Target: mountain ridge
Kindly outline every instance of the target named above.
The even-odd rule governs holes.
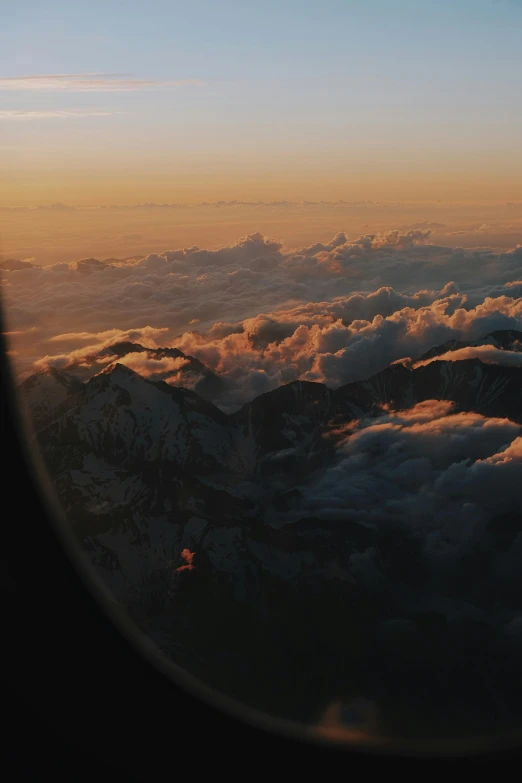
[[[364,447],[352,458],[339,446],[336,431],[350,444],[352,427],[379,424],[395,409],[400,412],[432,398],[451,402],[447,415],[468,411],[492,421],[496,417],[522,422],[522,368],[489,364],[475,358],[456,361],[438,360],[414,369],[397,362],[366,380],[332,389],[318,382],[294,381],[257,397],[229,415],[191,389],[145,378],[125,364],[114,362],[83,384],[59,370],[37,376],[21,390],[34,395],[35,436],[60,504],[81,548],[118,603],[167,656],[210,684],[270,713],[313,722],[330,698],[343,701],[370,694],[383,701],[378,682],[365,674],[371,660],[374,673],[392,665],[403,674],[385,687],[419,691],[418,715],[433,694],[404,663],[412,649],[424,657],[426,633],[446,666],[434,688],[450,698],[452,655],[462,662],[478,624],[503,653],[498,681],[519,664],[520,652],[503,632],[504,624],[514,623],[522,610],[520,569],[512,567],[522,544],[522,511],[520,499],[509,504],[499,494],[493,514],[483,520],[478,508],[471,543],[457,535],[470,527],[469,502],[449,530],[456,537],[455,551],[441,568],[436,542],[449,535],[435,526],[432,537],[424,538],[423,525],[411,526],[402,506],[372,510],[354,482],[351,504],[333,506],[330,501],[347,477],[343,467],[350,458],[354,475],[365,456]],[[408,452],[393,477],[398,487],[417,477]],[[488,666],[479,662],[473,686],[490,710],[483,684],[490,676]],[[370,458],[376,463],[387,459],[386,424]],[[42,404],[45,389],[59,395],[58,407]],[[504,428],[494,442],[502,449]],[[369,473],[362,486],[379,480]],[[390,724],[396,725],[397,713],[391,708]],[[337,481],[323,488],[324,477]],[[519,430],[509,424],[510,439]]]
[[[210,400],[195,390],[191,392],[209,403],[232,422],[240,422],[246,415],[259,408],[267,401],[281,400],[288,404],[300,400],[305,400],[311,395],[318,402],[321,397],[330,404],[343,402],[352,412],[364,415],[377,404],[414,404],[415,390],[410,389],[412,378],[419,379],[418,387],[422,385],[420,379],[440,374],[440,367],[444,366],[447,381],[440,394],[447,394],[448,387],[456,377],[462,374],[456,365],[460,365],[471,375],[473,370],[481,368],[487,385],[488,374],[494,378],[489,382],[494,383],[497,375],[507,375],[516,384],[520,375],[520,368],[513,367],[500,370],[488,369],[503,366],[481,361],[479,357],[454,361],[436,359],[439,355],[468,346],[494,344],[490,339],[505,350],[512,350],[519,340],[522,346],[522,333],[515,330],[497,330],[476,341],[464,343],[457,341],[451,341],[428,351],[417,360],[434,359],[429,365],[409,368],[400,362],[395,362],[366,380],[347,383],[334,389],[320,382],[295,380],[260,395],[245,403],[237,410],[229,414],[224,412]],[[117,362],[113,362],[80,386],[73,375],[52,368],[48,371],[54,379],[58,375],[63,379],[62,386],[68,386],[75,393],[98,377],[110,374],[115,368],[128,367]],[[150,383],[163,384],[171,389],[186,387],[146,378],[130,368],[126,369]],[[45,372],[30,377],[19,386],[24,394],[37,379],[44,376]],[[153,349],[168,355],[178,356],[178,349],[168,348],[164,349]],[[514,401],[509,407],[518,421],[520,417]],[[152,350],[139,346],[135,352]],[[120,343],[123,352],[128,343]],[[437,369],[428,369],[435,361]],[[406,389],[412,393],[409,402]],[[428,399],[426,390],[421,398]],[[445,395],[439,398],[435,393],[436,399],[446,399]],[[360,409],[358,403],[365,406]]]

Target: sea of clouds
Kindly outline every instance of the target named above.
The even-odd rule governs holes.
[[[405,356],[415,361],[430,348],[451,339],[476,340],[495,329],[522,328],[522,245],[505,252],[469,250],[430,243],[430,229],[411,229],[349,239],[345,233],[297,250],[286,250],[282,244],[256,233],[241,239],[234,245],[211,251],[193,247],[108,263],[93,258],[41,267],[22,261],[4,263],[2,278],[3,297],[15,362],[21,376],[52,366],[75,370],[86,377],[100,371],[111,360],[105,348],[118,340],[132,340],[148,347],[173,346],[198,359],[224,378],[226,390],[220,404],[229,411],[261,393],[298,378],[338,385],[368,377]],[[180,363],[143,352],[118,359],[142,374],[177,382]],[[502,363],[505,357],[499,354],[492,360]]]

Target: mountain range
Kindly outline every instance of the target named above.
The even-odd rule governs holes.
[[[31,376],[18,387],[30,411],[34,434],[59,501],[84,553],[122,607],[167,656],[215,687],[269,713],[313,723],[330,702],[370,697],[381,712],[381,731],[389,734],[412,731],[453,732],[478,730],[495,716],[498,727],[511,720],[522,702],[522,686],[513,687],[522,635],[504,633],[522,614],[522,577],[497,578],[497,556],[522,543],[522,502],[487,516],[483,536],[450,567],[441,568],[430,560],[423,536],[396,510],[371,509],[353,502],[323,509],[312,501],[328,477],[330,496],[342,483],[349,433],[387,421],[391,415],[431,401],[446,402],[448,415],[467,414],[522,425],[522,365],[489,363],[478,357],[448,360],[447,353],[486,344],[508,353],[521,352],[522,331],[494,332],[473,343],[453,342],[434,347],[415,363],[396,362],[367,380],[332,389],[320,383],[295,381],[257,397],[229,415],[210,401],[221,394],[222,380],[199,361],[175,349],[150,349],[134,343],[117,343],[104,350],[115,361],[84,383],[70,373],[54,369]],[[116,358],[142,352],[185,361],[184,370],[199,379],[192,389],[142,377]],[[453,725],[442,724],[437,706],[458,692]],[[478,641],[482,647],[475,666],[461,671],[467,652]],[[427,713],[421,722],[415,718],[415,708]]]

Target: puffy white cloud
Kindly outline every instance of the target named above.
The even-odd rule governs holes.
[[[488,297],[474,308],[466,309],[467,300],[458,294],[433,299],[430,304],[420,304],[430,298],[423,293],[418,296],[415,307],[410,305],[396,310],[386,317],[378,313],[381,297],[378,293],[364,300],[364,306],[370,308],[375,303],[378,314],[369,319],[341,319],[335,309],[350,311],[350,299],[330,305],[319,303],[245,320],[239,325],[216,324],[206,335],[187,333],[173,342],[185,353],[195,356],[229,381],[229,394],[221,401],[227,406],[234,407],[260,393],[296,379],[324,382],[332,387],[368,378],[393,362],[407,356],[417,359],[433,346],[443,344],[451,339],[475,340],[496,329],[520,328],[522,324],[522,299],[509,296]],[[489,353],[489,360],[519,365],[519,359],[505,358],[507,352]],[[357,295],[354,310],[361,309],[361,300]],[[334,314],[327,313],[330,306],[334,309]]]
[[[171,378],[174,383],[180,376],[179,371],[189,363],[188,359],[181,357],[170,357],[166,356],[161,358],[150,356],[145,353],[130,353],[122,357],[117,358],[118,363],[123,364],[141,375],[145,377],[155,376],[164,377],[168,382]],[[108,357],[109,361],[113,361],[115,357]]]
[[[102,370],[104,366],[113,361],[116,357],[109,353],[103,353],[107,348],[117,342],[137,342],[146,347],[154,347],[158,338],[167,330],[159,328],[145,327],[141,329],[133,329],[124,331],[115,329],[97,333],[83,332],[58,334],[47,340],[48,343],[60,343],[71,349],[60,353],[46,354],[33,361],[32,366],[35,371],[43,371],[53,367],[74,372],[78,375],[87,378]],[[132,366],[134,354],[128,357],[129,361],[128,366]],[[83,341],[89,341],[89,345],[77,346]],[[127,363],[119,358],[120,363]]]
[[[486,363],[497,364],[503,366],[507,366],[522,367],[522,344],[518,352],[511,350],[507,351],[499,349],[493,346],[485,345],[480,346],[471,346],[451,351],[446,352],[437,356],[416,362],[413,366],[417,367],[425,365],[437,360],[452,361],[466,360],[472,358],[477,358]]]

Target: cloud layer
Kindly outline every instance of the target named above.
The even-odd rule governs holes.
[[[392,520],[409,524],[424,536],[430,533],[425,543],[435,551],[439,548],[448,554],[452,547],[470,546],[470,530],[475,536],[481,522],[493,514],[510,511],[521,506],[516,478],[522,467],[522,427],[506,419],[489,418],[473,413],[455,413],[453,402],[429,400],[404,411],[393,411],[379,418],[359,421],[338,445],[340,461],[304,490],[307,508],[323,516],[355,514],[366,521]]]
[[[483,362],[505,366],[518,367],[522,367],[522,345],[518,351],[507,351],[488,345],[482,345],[480,346],[471,346],[444,353],[437,356],[419,361],[414,364],[414,368],[426,365],[436,360],[457,361],[478,358]]]
[[[10,330],[34,329],[29,340],[17,340],[19,367],[24,372],[54,364],[61,367],[84,356],[84,364],[112,341],[128,339],[151,346],[172,345],[195,357],[225,378],[228,390],[221,404],[230,409],[263,392],[295,379],[316,380],[333,386],[366,378],[405,356],[417,361],[424,352],[451,339],[475,340],[496,329],[522,328],[522,246],[503,253],[466,250],[430,244],[430,229],[394,230],[383,235],[368,234],[351,240],[341,231],[330,240],[289,252],[279,242],[255,233],[217,251],[192,247],[108,263],[91,258],[45,267],[10,263],[10,270],[4,271],[3,287]],[[491,362],[503,358],[490,352]]]

